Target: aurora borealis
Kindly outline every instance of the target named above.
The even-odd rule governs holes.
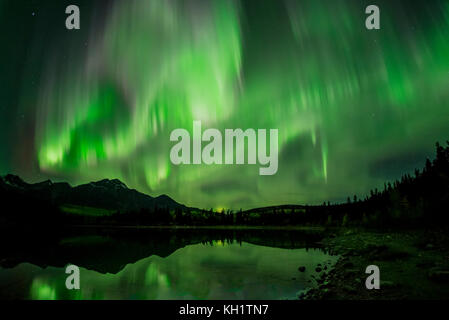
[[[426,156],[432,156],[435,141],[449,141],[449,1],[357,1],[353,0],[169,1],[76,1],[81,11],[81,30],[65,30],[65,12],[66,1],[1,1],[0,22],[4,49],[0,54],[4,68],[0,90],[0,173],[13,172],[33,182],[48,178],[77,184],[105,178],[118,178],[131,187],[153,195],[166,194],[186,205],[207,208],[246,208],[287,203],[300,204],[343,200],[349,195],[364,196],[371,189],[423,165]],[[243,165],[223,166],[217,165],[175,166],[170,161],[170,132],[177,128],[192,129],[193,120],[200,120],[205,128],[279,129],[279,167],[275,176],[260,176],[253,166]],[[381,12],[381,30],[365,30],[365,8],[370,4],[378,5]]]
[[[67,290],[64,284],[66,277],[64,269],[51,266],[43,268],[27,263],[20,264],[15,270],[7,269],[2,270],[2,280],[8,283],[20,281],[27,284],[29,291],[24,294],[25,298],[36,300],[104,300],[202,299],[255,299],[292,297],[307,284],[305,274],[297,275],[297,261],[302,261],[311,271],[317,263],[322,263],[326,260],[334,263],[335,258],[315,249],[285,249],[261,246],[248,243],[228,243],[218,240],[211,245],[195,244],[180,248],[165,258],[155,254],[125,266],[118,273],[107,273],[92,269],[82,267],[81,290]],[[292,276],[299,277],[298,281],[290,281]]]

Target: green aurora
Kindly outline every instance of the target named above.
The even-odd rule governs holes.
[[[425,157],[432,154],[435,141],[449,140],[449,1],[375,1],[381,11],[381,30],[365,29],[365,9],[372,1],[336,0],[285,1],[127,1],[81,2],[81,30],[64,30],[64,3],[39,5],[32,1],[1,3],[0,8],[1,33],[10,45],[0,56],[6,65],[1,84],[0,129],[0,173],[14,172],[31,181],[49,178],[77,184],[105,178],[118,178],[129,186],[152,195],[165,194],[186,205],[207,208],[247,208],[288,203],[302,204],[344,200],[350,194],[365,195],[373,188],[423,165]],[[193,120],[201,120],[203,128],[279,129],[279,169],[275,176],[260,176],[255,165],[173,165],[170,161],[170,132],[178,127],[192,130]],[[15,29],[11,11],[24,19],[21,27]]]
[[[292,250],[259,246],[247,243],[239,244],[227,244],[216,240],[213,245],[196,244],[184,247],[164,258],[154,255],[128,265],[116,274],[103,274],[93,270],[82,268],[81,286],[83,290],[67,290],[65,286],[66,275],[60,268],[50,267],[44,269],[25,263],[20,265],[15,274],[8,270],[5,277],[16,280],[17,274],[22,274],[22,281],[29,284],[29,298],[36,300],[74,300],[167,299],[262,299],[267,296],[273,300],[280,297],[291,298],[301,287],[301,281],[307,282],[305,274],[297,275],[297,261],[301,261],[311,270],[324,260],[335,262],[335,258],[327,255],[316,249],[300,249]],[[299,281],[291,281],[291,277],[298,277]],[[267,286],[270,290],[264,290]]]

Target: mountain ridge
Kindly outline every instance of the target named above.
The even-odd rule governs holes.
[[[118,179],[104,179],[83,184],[72,187],[68,182],[55,182],[48,180],[35,183],[27,183],[17,175],[11,174],[0,176],[0,189],[21,194],[31,194],[35,197],[50,201],[54,205],[58,206],[70,204],[73,205],[94,207],[120,211],[137,211],[143,209],[153,211],[158,208],[165,208],[169,209],[182,208],[186,207],[168,196],[164,194],[154,197],[129,188],[123,182]]]

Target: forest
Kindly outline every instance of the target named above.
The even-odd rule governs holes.
[[[245,210],[220,210],[192,208],[180,205],[170,207],[156,204],[152,207],[129,210],[119,210],[67,205],[57,205],[46,200],[36,193],[19,194],[9,191],[0,193],[2,202],[6,208],[0,218],[5,223],[35,224],[51,226],[62,225],[109,225],[144,226],[295,226],[323,226],[334,227],[357,226],[380,228],[393,227],[428,226],[446,224],[449,220],[447,210],[449,203],[449,142],[444,146],[437,142],[434,160],[427,159],[424,168],[415,170],[413,175],[406,173],[398,180],[384,183],[383,189],[373,189],[363,200],[351,195],[345,203],[333,203],[325,202],[321,205],[283,205]]]

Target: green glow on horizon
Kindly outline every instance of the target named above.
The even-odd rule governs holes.
[[[56,289],[45,283],[43,280],[37,278],[33,280],[30,290],[31,292],[31,297],[32,299],[41,300],[55,300],[58,298],[56,294]]]

